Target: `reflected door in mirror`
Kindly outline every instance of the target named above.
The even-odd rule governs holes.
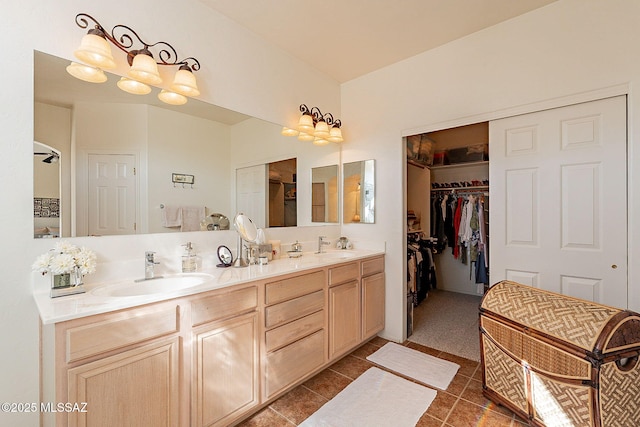
[[[338,223],[338,165],[329,165],[331,166],[318,167],[312,168],[312,222],[319,222]]]
[[[88,187],[87,195],[88,217],[88,235],[124,235],[136,233],[137,187],[135,168],[136,161],[135,156],[123,154],[89,154],[88,159]]]
[[[266,215],[265,209],[266,205],[266,165],[262,164],[251,167],[236,169],[236,211],[244,213],[247,216],[254,219],[255,225],[259,228],[264,228],[265,224],[264,219]]]

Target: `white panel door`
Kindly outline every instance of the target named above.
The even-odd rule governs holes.
[[[107,235],[136,234],[137,186],[135,172],[135,156],[122,154],[88,154],[88,235]]]
[[[490,123],[490,174],[491,196],[490,229],[491,246],[490,267],[492,282],[506,279],[584,299],[622,308],[627,308],[627,298],[626,117],[626,96],[622,96],[497,120]]]
[[[263,164],[255,166],[242,168],[236,170],[236,213],[241,212],[248,216],[258,228],[264,228],[267,223],[266,213],[267,175],[267,164]]]

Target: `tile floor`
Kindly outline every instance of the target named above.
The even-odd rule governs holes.
[[[481,385],[482,376],[479,362],[469,360],[410,342],[404,342],[408,347],[460,364],[458,372],[446,391],[438,390],[435,400],[417,423],[417,427],[471,427],[480,426],[503,427],[521,427],[526,425],[508,409],[500,407],[483,397]],[[370,367],[375,366],[365,358],[389,341],[377,337],[372,340],[280,398],[240,425],[244,427],[288,427],[298,425]]]

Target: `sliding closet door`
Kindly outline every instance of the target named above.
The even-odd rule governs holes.
[[[490,177],[492,201],[490,216],[491,259],[490,266],[492,282],[507,279],[560,293],[622,308],[627,308],[627,298],[626,97],[622,96],[498,120],[490,123]]]

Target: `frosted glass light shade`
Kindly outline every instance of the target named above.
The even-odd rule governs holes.
[[[314,137],[313,144],[316,145],[320,146],[329,144],[329,141],[323,138]]]
[[[316,138],[311,134],[309,134],[302,132],[300,132],[298,136],[298,140],[308,142],[308,141],[312,141]]]
[[[297,136],[299,133],[299,131],[287,127],[283,127],[281,133],[284,136]]]
[[[158,97],[161,101],[171,105],[182,105],[187,102],[187,98],[181,94],[168,91],[163,89],[158,95]]]
[[[325,139],[329,137],[329,130],[328,126],[326,122],[322,120],[319,120],[315,127],[314,135],[316,138]]]
[[[328,141],[336,143],[340,143],[344,141],[342,136],[341,129],[338,127],[332,127],[330,130],[329,134]]]
[[[143,83],[151,85],[160,84],[162,80],[159,74],[157,64],[151,55],[143,53],[137,53],[134,58],[130,69],[128,72],[128,76]]]
[[[70,62],[72,63],[66,67],[66,71],[71,75],[81,80],[93,83],[102,83],[107,81],[107,77],[103,71],[99,68],[94,67],[87,65],[74,62]]]
[[[105,38],[99,35],[89,33],[84,36],[78,49],[74,51],[74,55],[79,59],[87,64],[104,69],[112,69],[116,67],[116,64],[113,58],[109,44]]]
[[[174,92],[187,96],[191,96],[191,97],[200,95],[200,92],[197,87],[196,79],[191,70],[180,68],[176,73],[173,82],[169,88]]]
[[[123,77],[118,81],[117,86],[122,90],[129,93],[139,95],[143,95],[147,94],[151,92],[151,87],[146,84],[126,77]]]
[[[300,118],[298,125],[298,129],[301,133],[303,132],[307,134],[312,134],[314,133],[314,129],[313,118],[311,115],[307,114],[303,114]]]

